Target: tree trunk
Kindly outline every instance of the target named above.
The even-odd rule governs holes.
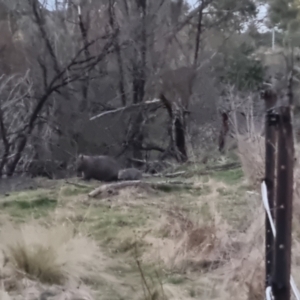
[[[222,112],[224,113],[221,113],[222,120],[222,124],[219,136],[219,151],[222,152],[224,151],[225,146],[226,142],[226,138],[228,134],[229,130],[229,118],[227,113],[226,112]]]
[[[144,99],[145,93],[146,71],[146,65],[147,43],[147,35],[146,18],[147,10],[146,12],[147,4],[147,0],[139,1],[139,6],[141,10],[142,16],[142,26],[140,39],[140,53],[136,53],[136,57],[142,57],[136,62],[134,62],[133,71],[133,104],[141,103]],[[143,127],[145,118],[142,110],[140,110],[137,115],[134,119],[133,128],[133,134],[131,140],[133,152],[133,157],[137,159],[143,159],[143,154],[141,150],[144,139]]]

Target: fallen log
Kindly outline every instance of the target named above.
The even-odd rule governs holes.
[[[134,181],[127,181],[117,182],[101,185],[103,186],[98,187],[89,193],[88,196],[93,198],[94,197],[105,192],[111,193],[117,190],[128,187],[138,187],[136,186],[148,188],[150,187],[156,189],[167,189],[178,188],[179,186],[191,188],[193,187],[193,182],[173,181],[152,182],[148,182],[140,180],[136,180]]]
[[[137,181],[127,181],[117,182],[101,185],[103,186],[98,187],[92,191],[87,195],[90,197],[94,197],[104,192],[108,192],[111,190],[116,190],[121,189],[127,187],[134,187],[140,185],[142,182],[139,180],[135,180]]]

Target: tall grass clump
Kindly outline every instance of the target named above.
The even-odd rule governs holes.
[[[265,138],[258,135],[254,136],[240,135],[236,135],[236,137],[238,148],[238,155],[241,162],[242,169],[244,174],[250,185],[257,187],[260,183],[264,177],[265,157],[264,159],[265,143]]]
[[[0,247],[4,255],[7,266],[8,265],[19,274],[23,274],[31,279],[39,281],[43,283],[63,285],[68,282],[87,279],[95,274],[99,261],[99,250],[95,242],[84,236],[74,233],[73,227],[59,225],[49,228],[36,224],[23,224],[19,228],[9,224],[2,227],[0,235]]]
[[[237,150],[239,158],[241,162],[243,173],[250,184],[256,187],[261,181],[264,176],[265,152],[265,139],[262,135],[264,124],[264,114],[256,116],[254,112],[255,111],[254,104],[256,95],[250,95],[243,100],[232,94],[230,99],[232,112],[231,118],[230,120],[234,131],[234,135],[237,145]],[[242,111],[244,117],[240,117]]]
[[[194,216],[187,213],[179,207],[173,207],[166,211],[158,230],[162,235],[164,240],[163,244],[152,240],[153,251],[150,255],[146,253],[147,259],[164,261],[168,269],[183,272],[190,270],[200,269],[204,271],[224,263],[226,252],[228,245],[231,241],[226,233],[228,229],[226,221],[221,217],[214,204],[210,202],[208,216],[209,220],[201,220]]]

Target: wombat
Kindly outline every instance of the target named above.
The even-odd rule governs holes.
[[[129,169],[124,169],[119,171],[118,178],[120,180],[138,180],[142,179],[143,176],[141,171],[135,168],[127,168]]]
[[[118,173],[120,169],[119,165],[116,160],[108,156],[103,155],[97,156],[92,156],[84,155],[80,154],[78,157],[76,165],[77,165],[77,172],[83,173],[83,180],[97,179],[96,180],[109,182],[110,181],[118,181]]]

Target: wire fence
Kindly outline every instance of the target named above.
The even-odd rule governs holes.
[[[292,221],[293,185],[294,149],[294,145],[292,119],[292,112],[289,100],[286,105],[278,105],[279,100],[276,93],[269,89],[264,95],[266,109],[265,152],[265,178],[261,185],[263,203],[266,211],[265,230],[266,237],[265,258],[266,278],[265,276],[266,295],[266,299],[283,300],[290,300],[291,288],[297,300],[300,299],[299,292],[291,275],[291,255]]]

